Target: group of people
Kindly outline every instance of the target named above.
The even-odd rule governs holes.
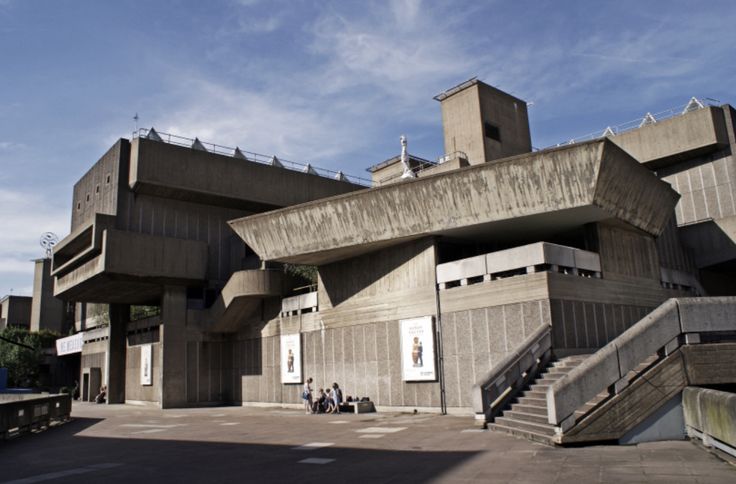
[[[340,406],[343,401],[342,391],[336,382],[332,384],[332,388],[328,387],[327,389],[320,388],[316,396],[313,396],[313,391],[311,385],[314,380],[310,377],[305,381],[302,394],[302,399],[304,403],[306,414],[327,413],[340,413]]]

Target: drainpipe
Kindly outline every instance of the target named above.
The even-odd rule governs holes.
[[[438,259],[438,254],[436,241],[435,239],[434,248],[435,263],[434,280],[434,285],[436,305],[436,314],[435,337],[436,341],[438,374],[439,378],[441,414],[446,416],[447,412],[446,393],[444,370],[443,345],[442,338],[442,321],[440,300],[439,287],[436,276],[436,262]]]

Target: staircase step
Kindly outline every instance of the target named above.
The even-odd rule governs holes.
[[[538,406],[546,408],[546,398],[537,398],[524,396],[517,399],[519,404]]]
[[[494,423],[508,427],[515,428],[544,435],[553,436],[555,435],[554,425],[524,421],[508,417],[497,417]]]
[[[537,391],[531,389],[524,392],[523,393],[522,398],[524,397],[528,397],[540,399],[545,399],[546,401],[546,391],[536,390]]]
[[[544,372],[540,374],[540,377],[547,380],[551,380],[556,381],[566,376],[569,372],[565,372],[560,371],[556,372]]]
[[[517,409],[515,405],[514,408],[515,409],[504,412],[504,417],[519,421],[534,423],[538,424],[549,425],[547,415],[542,415],[531,413],[527,413]]]
[[[546,418],[548,416],[547,407],[545,406],[540,406],[518,403],[513,405],[513,410],[515,411],[517,410],[521,412],[532,414],[542,415]]]
[[[550,386],[555,383],[559,379],[551,379],[545,377],[541,378],[540,378],[535,381],[535,385],[545,385]]]
[[[539,384],[535,382],[535,383],[529,386],[530,391],[546,393],[548,389],[551,385],[549,384]]]
[[[514,436],[523,438],[543,444],[553,446],[554,444],[550,435],[524,430],[513,427],[509,427],[502,424],[493,423],[488,425],[488,428],[493,431],[506,433]]]

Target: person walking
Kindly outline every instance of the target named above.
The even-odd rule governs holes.
[[[313,413],[313,404],[311,382],[312,384],[313,380],[310,376],[305,382],[303,388],[302,398],[305,406],[306,414],[310,414]]]
[[[334,413],[340,414],[340,407],[343,398],[342,391],[337,383],[338,382],[334,382],[332,388],[333,388],[332,392],[332,396],[335,410]]]

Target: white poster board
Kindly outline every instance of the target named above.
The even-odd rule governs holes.
[[[147,344],[140,347],[141,352],[140,381],[141,385],[152,385],[152,344]]]
[[[419,318],[400,320],[402,375],[402,381],[436,381],[435,360],[435,344],[432,315]]]
[[[301,338],[299,333],[295,334],[281,335],[280,340],[281,366],[281,381],[285,384],[302,383],[301,352]]]

